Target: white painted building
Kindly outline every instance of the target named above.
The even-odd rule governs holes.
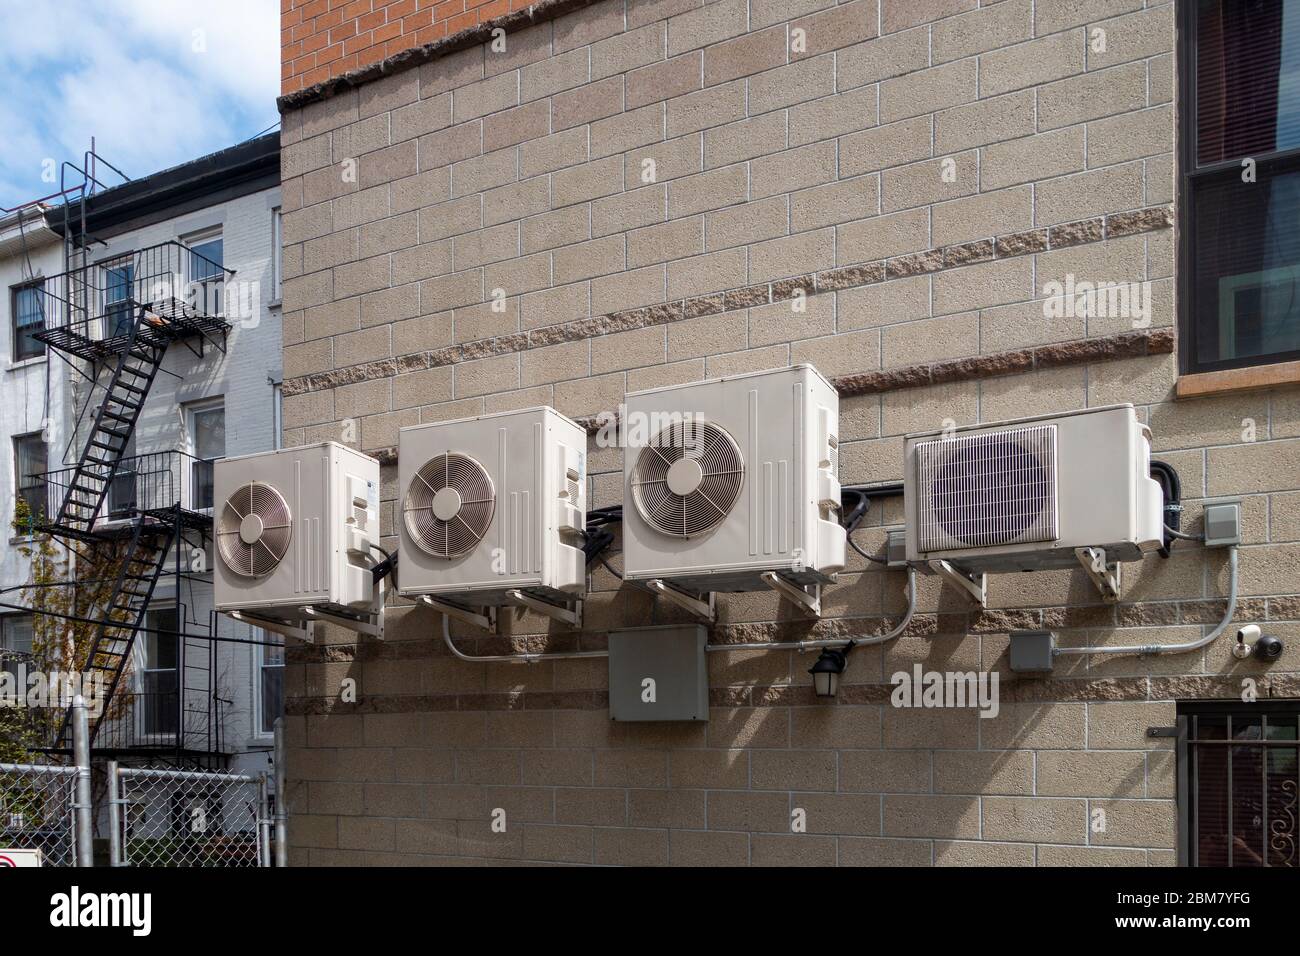
[[[84,241],[75,215],[72,240],[87,249],[89,297],[100,298],[95,335],[108,338],[111,308],[104,307],[122,276],[127,287],[156,261],[178,271],[188,287],[209,291],[205,278],[213,276],[211,312],[223,315],[229,330],[190,335],[170,343],[148,390],[96,526],[131,521],[137,509],[174,503],[194,515],[211,514],[211,460],[275,448],[278,436],[281,328],[279,304],[279,134],[272,134],[88,197]],[[188,758],[240,770],[268,770],[272,723],[281,706],[279,651],[252,643],[267,637],[212,613],[210,532],[206,554],[188,545],[171,554],[150,599],[146,626],[163,633],[138,633],[122,693],[137,694],[127,726],[101,726],[94,745],[123,761],[152,755],[166,760],[166,742],[179,734]],[[47,379],[54,425],[46,447],[52,512],[86,444],[103,391],[58,357],[13,361],[17,292],[3,304],[9,356],[0,391],[7,441],[39,429]],[[62,270],[62,213],[47,213],[47,240],[41,266],[47,275]],[[9,242],[0,264],[6,286],[22,287],[23,272]],[[29,571],[9,552],[2,567],[6,585],[21,583]],[[9,502],[16,469],[13,450],[2,488]]]

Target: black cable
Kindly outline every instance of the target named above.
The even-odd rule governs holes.
[[[846,487],[841,489],[841,500],[849,496],[856,498],[856,504],[845,514],[842,506],[842,519],[846,532],[846,541],[855,552],[870,562],[887,565],[888,561],[870,554],[861,548],[853,539],[852,535],[866,515],[873,497],[882,497],[891,496],[901,493],[901,485],[896,492],[892,486],[885,486],[879,489],[868,489],[857,487]]]
[[[1150,474],[1161,486],[1164,504],[1163,524],[1165,529],[1162,546],[1159,550],[1161,557],[1167,559],[1170,555],[1170,548],[1174,539],[1180,536],[1180,525],[1182,509],[1181,500],[1181,480],[1175,468],[1166,462],[1152,459],[1150,463]]]

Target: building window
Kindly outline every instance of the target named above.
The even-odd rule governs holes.
[[[222,315],[222,296],[225,277],[223,253],[223,238],[219,232],[190,237],[184,241],[190,250],[190,270],[191,294],[195,299],[195,308],[208,315]]]
[[[16,675],[20,663],[30,661],[33,650],[33,619],[31,615],[7,615],[0,618],[0,671],[6,671]]]
[[[141,698],[136,709],[144,733],[150,735],[171,735],[177,732],[179,720],[179,645],[177,612],[174,608],[151,609],[146,616],[146,625],[150,630],[145,636],[140,686]]]
[[[282,645],[264,644],[255,648],[256,676],[255,686],[257,723],[256,731],[259,735],[268,736],[273,734],[275,721],[283,713],[283,680],[284,660]],[[260,632],[259,637],[263,640],[271,640],[272,636]]]
[[[1300,786],[1300,702],[1223,703],[1188,703],[1179,705],[1180,758],[1179,789],[1183,861],[1188,865],[1223,867],[1300,867],[1297,790]]]
[[[109,483],[107,502],[107,514],[110,521],[130,517],[137,509],[138,484],[148,480],[139,475],[141,456],[137,456],[135,434],[131,433],[127,440],[117,466]]]
[[[13,322],[13,339],[12,360],[16,362],[44,355],[44,344],[33,336],[44,328],[42,292],[44,285],[43,281],[36,281],[11,289],[11,302]]]
[[[218,398],[186,406],[187,451],[192,457],[190,464],[189,508],[196,511],[212,508],[214,491],[213,478],[214,461],[225,456],[225,412],[223,400]]]
[[[1300,359],[1300,232],[1294,226],[1300,215],[1300,34],[1300,0],[1199,0],[1182,4],[1186,71],[1184,81],[1183,177],[1180,214],[1184,224],[1184,300],[1181,361],[1184,372],[1208,371]]]
[[[47,450],[43,435],[39,432],[13,437],[15,469],[16,511],[17,517],[17,500],[23,503],[27,517],[34,520],[45,514],[45,487],[44,474],[47,470]]]
[[[135,283],[134,264],[130,259],[101,265],[103,280],[104,336],[109,339],[129,335],[133,324],[134,281]]]
[[[281,301],[282,295],[282,220],[280,207],[274,207],[272,211],[272,300],[276,302]]]

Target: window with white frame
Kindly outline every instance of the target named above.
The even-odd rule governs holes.
[[[34,624],[32,615],[22,614],[11,614],[0,617],[0,670],[16,674],[19,663],[30,660],[33,649]]]
[[[225,457],[225,411],[223,398],[213,398],[185,406],[187,452],[191,456],[189,482],[189,510],[199,511],[213,507],[213,469],[215,460]]]
[[[45,485],[43,476],[47,469],[47,447],[42,434],[38,432],[13,437],[14,463],[15,510],[19,501],[23,502],[29,520],[37,520],[45,512]]]
[[[219,229],[185,237],[184,241],[190,250],[189,277],[191,292],[197,299],[196,306],[204,313],[210,315],[222,315],[222,296],[225,277],[223,237]]]
[[[127,258],[101,264],[104,327],[103,334],[108,340],[129,334],[132,326],[132,303],[135,297],[134,293],[135,277],[133,260]]]
[[[42,293],[44,284],[42,279],[11,288],[12,340],[12,361],[17,362],[45,355],[45,344],[33,336],[44,328]]]
[[[146,625],[149,630],[145,635],[143,660],[140,670],[140,691],[142,698],[136,709],[145,734],[169,735],[177,732],[179,720],[179,658],[178,615],[175,607],[163,607],[149,610],[146,616]]]
[[[258,736],[271,736],[274,731],[274,722],[283,713],[283,687],[284,653],[282,645],[268,643],[255,647],[255,711],[256,719],[255,730]],[[256,636],[265,641],[272,641],[275,637],[264,632],[256,632]]]

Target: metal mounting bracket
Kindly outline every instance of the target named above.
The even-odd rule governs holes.
[[[1118,563],[1106,564],[1106,551],[1100,548],[1086,547],[1075,548],[1075,554],[1079,562],[1106,602],[1111,603],[1118,601],[1121,591],[1121,567]]]
[[[315,644],[315,639],[311,621],[288,621],[263,617],[253,613],[241,611],[225,611],[224,614],[236,621],[287,637],[295,638],[309,644]]]
[[[773,571],[767,571],[760,575],[761,580],[800,610],[815,619],[821,618],[821,585],[812,585],[811,591],[804,587],[793,583]]]
[[[447,616],[473,627],[492,633],[497,633],[497,618],[496,607],[486,607],[477,611],[455,604],[439,600],[427,595],[423,595],[418,598],[419,603]]]
[[[706,600],[692,596],[661,579],[653,579],[645,582],[645,587],[656,595],[664,598],[682,608],[698,620],[708,625],[716,624],[716,603],[715,592],[709,591]]]
[[[526,608],[578,629],[582,627],[582,612],[583,602],[577,599],[571,607],[557,604],[526,593],[518,589],[513,589],[506,592],[507,599],[513,605]]]
[[[986,607],[986,589],[987,575],[983,573],[973,574],[955,566],[945,560],[932,560],[928,562],[930,570],[962,589],[981,607]]]
[[[362,618],[354,618],[326,611],[313,607],[305,607],[302,612],[311,620],[335,625],[365,635],[381,640],[384,640],[384,614],[382,610],[377,614],[370,614]]]

